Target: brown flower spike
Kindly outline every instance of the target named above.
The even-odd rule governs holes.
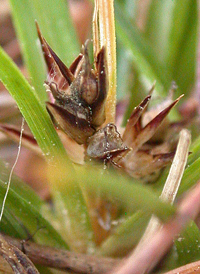
[[[172,161],[177,140],[175,132],[170,129],[171,124],[167,121],[166,117],[170,111],[179,101],[182,96],[181,96],[174,101],[172,99],[168,98],[154,109],[147,111],[147,107],[151,98],[150,94],[135,108],[129,120],[128,121],[123,134],[123,140],[126,145],[132,149],[125,157],[113,160],[120,166],[131,176],[146,181],[146,182],[151,181],[156,178],[160,169]],[[178,126],[174,129],[180,129]]]
[[[162,168],[172,161],[177,143],[177,135],[181,128],[181,123],[177,123],[173,124],[168,121],[167,116],[170,111],[178,102],[182,96],[173,101],[172,97],[175,86],[172,86],[172,90],[164,101],[153,108],[149,109],[149,103],[151,99],[151,95],[149,95],[134,109],[128,121],[124,130],[121,130],[122,136],[114,124],[110,123],[105,126],[102,126],[105,120],[105,106],[108,88],[107,67],[105,48],[103,47],[94,58],[95,62],[94,69],[90,63],[87,49],[88,41],[81,52],[68,69],[46,42],[37,26],[38,33],[48,70],[48,74],[46,85],[52,96],[51,101],[46,103],[47,109],[54,124],[62,130],[68,138],[63,141],[70,158],[76,163],[83,164],[88,158],[111,163],[120,170],[125,172],[134,178],[141,179],[146,182],[154,181],[159,172]],[[18,139],[20,135],[20,131],[13,127],[6,125],[1,125],[0,130],[8,134],[11,138]],[[25,134],[23,138],[27,146],[36,149],[37,146],[33,137]]]
[[[89,60],[87,41],[83,47],[82,53],[77,57],[68,69],[49,46],[41,34],[37,25],[38,34],[41,42],[43,52],[48,69],[48,77],[46,84],[54,98],[54,102],[47,102],[46,106],[54,124],[64,131],[67,135],[77,143],[85,145],[85,155],[90,158],[108,161],[120,168],[133,177],[150,181],[157,174],[159,170],[170,162],[175,154],[171,151],[174,147],[174,143],[169,141],[165,136],[170,124],[165,119],[171,109],[174,107],[181,97],[173,101],[170,94],[167,99],[153,110],[147,110],[151,95],[147,96],[134,110],[126,126],[122,138],[114,124],[107,124],[104,128],[100,128],[105,120],[105,104],[108,86],[106,56],[104,47],[99,51],[96,57],[94,57],[95,63],[94,70],[92,67]],[[161,125],[163,124],[165,128],[164,132]]]
[[[93,69],[89,60],[88,49],[87,47],[88,43],[87,41],[83,47],[83,53],[79,55],[68,69],[46,42],[37,26],[38,33],[42,47],[43,52],[48,69],[49,72],[46,84],[51,92],[55,100],[54,103],[47,102],[47,109],[54,123],[62,129],[65,133],[79,144],[86,144],[89,137],[93,135],[98,127],[102,125],[105,120],[105,102],[107,94],[107,74],[106,72],[107,68],[105,54],[105,48],[103,47],[99,52],[96,58],[95,65],[95,69]]]

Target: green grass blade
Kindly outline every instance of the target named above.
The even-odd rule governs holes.
[[[177,250],[178,258],[176,256],[179,265],[175,266],[177,267],[180,266],[184,264],[190,263],[194,261],[200,260],[199,246],[200,240],[200,234],[199,229],[196,224],[192,221],[187,227],[181,234],[179,238],[175,241],[175,245]]]
[[[67,247],[67,245],[59,234],[55,230],[50,224],[36,209],[29,204],[29,201],[27,201],[21,196],[15,193],[10,188],[10,192],[6,202],[6,208],[11,215],[11,211],[16,220],[16,222],[20,222],[27,230],[32,235],[38,230],[34,238],[37,242],[42,244],[47,245],[58,247]],[[4,195],[3,188],[2,188],[0,195],[1,202],[3,201]],[[4,225],[4,232],[8,234],[10,227]],[[5,210],[5,218],[9,219],[9,215],[7,215]],[[27,238],[28,234],[24,233],[24,238]],[[40,227],[44,227],[44,229],[39,229]],[[4,218],[3,216],[2,222],[4,222]],[[13,225],[13,220],[11,220]],[[2,182],[1,185],[3,187]],[[5,187],[4,190],[5,192]]]
[[[69,66],[74,59],[78,55],[80,51],[80,47],[74,26],[71,19],[68,6],[67,1],[63,0],[35,0],[30,2],[32,2],[32,6],[34,10],[34,13],[44,36],[53,49],[59,56],[64,63]]]
[[[52,271],[54,270],[50,270],[50,269],[46,267],[40,266],[37,265],[37,270],[38,270],[40,274],[52,274],[56,273]]]
[[[47,216],[48,211],[45,203],[37,196],[33,190],[15,176],[13,176],[11,186],[7,198],[5,206],[5,210],[3,216],[2,221],[0,225],[2,231],[12,236],[16,236],[24,239],[28,238],[27,232],[34,236],[33,238],[39,243],[51,246],[67,248],[67,244],[66,243],[59,234],[52,226],[44,216],[42,212],[45,210]],[[0,160],[0,204],[2,205],[3,200],[7,186],[6,181],[7,183],[10,172],[10,169],[4,165],[5,164]],[[53,224],[53,218],[52,221]]]
[[[144,228],[148,221],[148,216],[155,214],[161,218],[167,219],[173,212],[173,207],[168,204],[162,202],[154,192],[147,186],[145,186],[135,180],[123,176],[119,176],[119,174],[106,172],[103,175],[102,171],[87,169],[81,171],[81,179],[85,184],[91,196],[95,197],[95,196],[100,193],[103,200],[116,204],[122,213],[120,218],[126,218],[139,210],[143,211],[133,215],[117,228],[113,234],[103,242],[101,246],[97,251],[100,255],[109,255],[109,256],[121,254],[120,249],[124,249],[124,251],[130,250],[137,242],[141,236],[142,232],[142,228]]]
[[[186,94],[190,93],[195,83],[196,78],[197,56],[198,34],[198,5],[197,0],[192,1],[188,0],[175,0],[174,3],[173,15],[170,32],[168,53],[169,55],[166,62],[169,66],[169,68],[172,72],[173,78],[177,83],[182,93]]]
[[[97,193],[101,193],[103,199],[108,201],[115,202],[128,214],[132,213],[140,209],[147,213],[156,215],[163,220],[168,219],[173,214],[175,209],[171,205],[162,202],[154,192],[147,186],[145,186],[133,179],[128,177],[117,174],[113,172],[107,172],[103,173],[101,167],[98,169],[89,167],[87,168],[81,168],[77,175],[79,179],[93,196],[97,194]]]
[[[16,29],[18,38],[21,48],[23,55],[22,55],[30,76],[30,81],[36,92],[39,98],[43,101],[46,99],[46,94],[45,89],[43,85],[46,77],[46,70],[44,64],[43,57],[38,43],[36,30],[35,23],[35,17],[33,13],[31,5],[31,1],[27,0],[18,1],[14,0],[10,0],[10,4],[12,11],[12,15],[14,20],[14,24]]]
[[[15,65],[5,53],[0,49],[0,78],[16,101],[31,130],[34,135],[46,158],[49,162],[51,173],[58,169],[60,175],[59,179],[54,180],[54,175],[50,176],[50,185],[54,201],[61,220],[66,224],[70,223],[70,227],[67,224],[69,235],[73,233],[78,241],[82,239],[84,242],[92,238],[92,232],[87,211],[80,187],[79,188],[78,181],[74,178],[73,183],[69,186],[67,177],[69,172],[72,172],[72,165],[68,159],[64,148],[57,134],[46,110],[40,103],[33,90]],[[60,213],[60,212],[69,212],[69,217],[71,217],[71,221],[66,222],[66,215]],[[64,166],[62,174],[60,168],[62,162]],[[80,235],[78,228],[78,227],[82,227],[82,234]],[[75,205],[79,205],[76,208]],[[78,218],[74,218],[75,215]]]
[[[200,166],[200,158],[199,158],[192,163],[192,164],[187,167],[184,173],[182,181],[178,194],[181,194],[188,190],[191,187],[195,185],[200,178],[199,168]]]
[[[99,250],[101,254],[110,256],[115,255],[121,250],[130,250],[137,242],[137,237],[135,240],[135,236],[131,235],[134,233],[138,236],[138,228],[141,223],[141,227],[146,224],[146,220],[142,214],[137,213],[141,215],[139,221],[137,214],[130,217],[130,218],[123,223],[116,229],[115,233],[105,240]],[[187,166],[186,170],[185,170],[178,194],[180,195],[189,189],[197,183],[200,178],[199,168],[200,164],[200,158],[197,158],[191,165]],[[153,186],[153,190],[159,195],[163,187],[163,183],[166,179],[168,173],[167,169],[164,175],[163,173],[162,179],[157,183]],[[179,264],[173,260],[173,267],[177,267],[181,264]],[[192,246],[188,237],[187,243],[186,241],[187,246]],[[117,244],[113,244],[116,240]],[[188,232],[186,236],[190,235]],[[186,248],[185,246],[184,244],[184,248]],[[181,258],[181,253],[180,256]],[[195,254],[191,255],[192,256]]]
[[[118,64],[117,73],[117,100],[119,101],[124,99],[127,94],[127,91],[129,91],[131,85],[129,77],[130,77],[130,72],[132,67],[130,62],[129,59],[129,55],[127,51],[122,47],[120,43],[118,43],[117,48],[118,48],[117,53],[117,66]],[[132,78],[131,81],[132,83]]]
[[[24,60],[29,72],[31,83],[34,87],[38,96],[42,102],[46,99],[46,93],[43,84],[46,77],[46,70],[41,52],[41,47],[38,40],[35,23],[36,18],[39,23],[45,37],[64,62],[65,62],[69,65],[79,52],[79,46],[75,31],[70,16],[67,4],[67,2],[63,0],[51,1],[38,1],[24,0],[20,1],[14,0],[10,0],[14,22],[22,49]]]
[[[189,155],[188,159],[188,163],[186,167],[178,193],[178,194],[182,194],[184,192],[188,190],[196,184],[200,178],[199,168],[200,166],[200,138],[198,137],[192,144],[190,148],[190,152],[193,152]]]
[[[169,38],[170,28],[172,23],[173,17],[172,19],[173,10],[176,0],[174,1],[162,0],[163,1],[158,0],[154,0],[150,2],[150,7],[148,11],[147,20],[146,20],[144,32],[145,32],[145,36],[150,42],[155,54],[159,60],[159,61],[164,63],[167,68],[166,58],[168,57],[169,43]]]
[[[196,0],[192,2],[188,0],[175,0],[173,4],[171,4],[171,9],[172,9],[171,13],[170,31],[168,44],[170,41],[170,45],[168,45],[168,50],[170,50],[169,54],[168,61],[170,61],[170,66],[174,66],[174,61],[175,61],[180,50],[183,45],[182,44],[185,39],[187,39],[187,32],[188,32],[187,28],[192,26],[188,26],[188,20],[190,20],[190,11],[191,13],[190,7],[192,6],[196,6]],[[195,21],[196,14],[192,14],[194,15],[194,19]]]
[[[23,225],[19,222],[19,218],[18,220],[6,206],[4,209],[4,212],[0,227],[1,227],[1,231],[8,235],[13,236],[11,237],[21,238],[19,239],[27,238],[27,234],[25,229]],[[2,198],[1,200],[1,205],[2,203]]]
[[[104,256],[123,256],[133,249],[133,247],[137,244],[139,240],[142,236],[148,223],[150,217],[151,216],[140,211],[138,211],[130,217],[117,227],[115,231],[103,242],[97,252],[101,255]]]
[[[48,114],[45,108],[40,104],[39,100],[34,91],[16,66],[12,61],[0,47],[0,79],[8,90],[12,96],[15,100],[19,108],[30,128],[44,154],[48,159],[53,159],[57,154],[66,155],[65,150],[56,132]]]
[[[195,139],[191,145],[190,150],[190,152],[193,152],[189,155],[188,159],[188,163],[189,165],[193,163],[194,161],[200,157],[200,137],[199,137]]]
[[[103,168],[101,165],[99,169],[90,167],[83,167],[79,166],[76,177],[69,169],[67,173],[62,163],[56,172],[55,168],[52,172],[52,181],[54,181],[61,192],[57,194],[54,190],[57,200],[57,205],[60,209],[60,218],[63,218],[63,230],[61,233],[63,236],[64,229],[70,245],[74,250],[77,250],[77,244],[79,244],[79,250],[94,250],[93,239],[93,234],[85,233],[85,229],[82,225],[82,216],[80,217],[73,212],[79,209],[79,204],[73,202],[73,197],[77,195],[74,183],[78,181],[82,188],[89,202],[88,207],[90,204],[90,196],[94,201],[104,201],[105,205],[108,202],[117,206],[117,207],[122,213],[121,217],[130,216],[138,210],[142,210],[147,214],[154,214],[163,220],[166,220],[174,214],[175,208],[169,204],[163,202],[151,191],[149,187],[144,186],[132,179],[107,171],[103,172]],[[70,203],[67,208],[74,207],[74,211],[64,210],[62,206],[65,197],[65,203]],[[75,227],[72,234],[68,233],[72,231],[67,227],[72,224],[74,228],[74,222],[77,223],[77,227]],[[64,198],[66,192],[70,193],[72,198],[69,202],[65,196]],[[66,185],[62,184],[59,187],[59,182],[63,180],[66,181]],[[80,239],[83,239],[78,243],[76,237],[74,236],[78,234]],[[99,208],[91,208],[93,212]],[[86,230],[90,232],[90,227]],[[85,242],[83,236],[83,235],[85,235]]]
[[[156,0],[151,1],[146,23],[145,32],[146,37],[151,44],[154,53],[165,68],[172,77],[172,78],[178,85],[180,94],[188,94],[191,90],[195,83],[196,67],[197,46],[198,36],[198,14],[197,1],[183,0],[184,1],[178,0],[171,1],[165,0],[162,1]]]
[[[138,241],[142,234],[143,230],[142,230],[146,225],[148,220],[146,216],[142,212],[138,212],[132,216],[120,225],[117,228],[113,234],[104,241],[98,251],[100,254],[105,255],[111,256],[120,254],[123,252],[120,250],[124,250],[124,252],[131,250]],[[180,195],[196,184],[200,177],[199,169],[200,163],[200,158],[199,158],[186,168],[179,190],[178,195]],[[181,255],[182,249],[187,250],[193,246],[194,239],[196,239],[194,250],[186,257],[188,262],[191,260],[196,260],[199,255],[199,247],[197,249],[197,245],[199,246],[199,240],[200,235],[196,236],[195,228],[190,228],[190,226],[182,236],[185,240],[180,248],[178,258],[184,260],[184,257]],[[166,177],[166,173],[162,181],[153,188],[159,197],[161,191],[163,187],[161,183]],[[181,263],[177,261],[178,260],[173,258],[174,254],[170,259],[170,264],[173,264],[172,268],[178,267]],[[119,200],[123,200],[122,196]],[[116,183],[116,189],[118,186]],[[147,213],[147,210],[144,211]],[[177,241],[177,245],[179,244]],[[177,258],[177,254],[175,257]]]
[[[167,72],[165,68],[161,65],[150,45],[147,41],[142,35],[139,31],[135,24],[131,24],[131,22],[125,16],[122,10],[116,5],[115,9],[116,13],[116,28],[117,36],[124,45],[130,52],[130,57],[134,63],[135,67],[152,85],[155,80],[157,81],[156,89],[162,94],[166,94],[170,86],[172,78]]]
[[[174,245],[169,254],[167,255],[162,263],[162,268],[161,268],[159,273],[165,273],[165,272],[179,267],[186,264],[199,260],[200,258],[199,248],[200,236],[199,230],[196,224],[192,221],[190,223],[178,237],[174,242]]]
[[[73,171],[67,163],[67,162],[60,158],[60,164],[53,167],[53,169],[50,165],[49,173],[50,185],[52,190],[53,198],[57,216],[61,225],[59,230],[61,234],[66,240],[68,244],[73,251],[82,252],[94,252],[95,245],[94,242],[94,237],[90,220],[87,207],[81,191],[80,186],[81,178]]]
[[[178,193],[178,196],[182,194],[186,191],[190,189],[192,187],[199,181],[200,177],[199,166],[200,168],[200,157],[198,158],[187,166],[186,166],[180,186]],[[158,180],[153,186],[152,184],[152,188],[155,192],[160,194],[164,185],[164,183],[167,177],[168,173],[168,169],[166,169]],[[189,162],[190,160],[190,155],[189,157]]]

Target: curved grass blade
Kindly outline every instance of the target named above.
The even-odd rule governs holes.
[[[73,168],[71,163],[68,159],[66,152],[58,136],[46,110],[40,103],[34,91],[14,64],[6,54],[0,48],[0,78],[16,101],[20,110],[27,122],[41,149],[49,164],[50,175],[50,186],[52,191],[52,195],[60,218],[65,225],[65,228],[68,228],[69,235],[72,233],[79,242],[79,235],[84,242],[84,245],[88,240],[92,241],[92,231],[89,220],[87,209],[78,182],[75,177],[72,183],[69,183],[68,174],[73,172]],[[53,174],[56,169],[59,173],[61,172],[60,167],[63,164],[62,172],[59,178],[55,178]],[[66,221],[66,214],[60,214],[60,212],[70,212],[69,216],[71,220]],[[79,230],[80,226],[82,232],[80,236]]]
[[[160,197],[161,200],[166,201],[173,203],[175,197],[180,183],[187,159],[189,146],[190,144],[190,137],[191,139],[190,133],[186,130],[182,130],[180,134],[180,137],[175,157],[174,158],[171,168]],[[144,242],[145,243],[147,243],[152,236],[152,235],[155,231],[156,230],[154,229],[159,230],[160,223],[154,216],[150,221],[144,235],[143,235],[142,239],[136,249],[141,248],[142,248],[141,245],[145,246]],[[123,224],[118,228],[118,232],[122,238],[123,232],[122,234],[123,228],[124,226],[128,228],[128,229],[125,234],[129,234],[132,230],[129,224],[131,219],[133,227],[137,224],[137,218],[136,220],[131,218]],[[130,243],[132,240],[128,238]],[[109,243],[109,239],[106,241]],[[112,239],[112,235],[110,238]],[[109,249],[109,244],[108,247]]]
[[[198,34],[198,1],[196,0],[192,1],[188,0],[175,0],[174,3],[172,22],[170,30],[168,56],[166,63],[169,64],[169,68],[172,72],[173,79],[176,81],[182,93],[189,94],[194,86],[196,78],[197,56]]]
[[[136,212],[136,211],[141,209],[146,214],[154,214],[163,220],[166,220],[172,216],[175,211],[174,207],[166,203],[161,202],[158,197],[151,191],[149,187],[140,184],[131,179],[124,176],[119,176],[119,174],[107,172],[103,173],[101,165],[99,169],[90,167],[80,167],[75,177],[73,173],[70,172],[63,174],[61,164],[58,171],[53,173],[54,178],[53,181],[59,182],[60,177],[68,182],[67,184],[68,190],[72,196],[77,194],[72,187],[75,179],[77,180],[86,194],[86,199],[90,202],[87,198],[93,197],[94,201],[97,199],[116,206],[120,210],[122,218]],[[78,218],[74,214],[74,219],[67,217],[69,216],[73,217],[71,212],[63,210],[59,213],[63,216],[63,228],[66,227],[66,219],[68,219],[72,222]],[[68,243],[77,251],[77,241],[73,238],[76,234],[67,236],[73,239],[72,243]],[[92,238],[90,237],[87,250],[94,250],[94,247],[90,243]],[[80,230],[79,235],[80,240],[84,228],[78,226],[76,229]],[[80,206],[76,204],[72,204],[76,209]],[[62,209],[62,201],[60,198],[60,208]],[[94,206],[93,211],[99,209]],[[79,245],[84,251],[84,246]],[[63,186],[63,193],[65,192],[65,188]],[[57,201],[59,202],[59,193]],[[84,241],[80,242],[84,244]]]
[[[174,245],[171,250],[162,263],[162,268],[159,270],[163,273],[166,271],[168,271],[186,264],[189,263],[196,261],[200,259],[199,248],[200,235],[199,230],[196,224],[192,221],[190,223],[174,242]]]
[[[18,1],[14,0],[10,0],[10,5],[12,10],[12,14],[15,27],[17,32],[18,40],[19,40],[23,55],[22,55],[27,68],[28,69],[31,83],[41,101],[43,101],[43,103],[46,98],[46,94],[44,86],[43,88],[44,81],[46,77],[45,73],[45,68],[42,55],[41,55],[39,46],[37,44],[37,35],[35,25],[35,17],[33,13],[33,10],[31,6],[31,1],[27,0]]]
[[[200,138],[197,138],[192,144],[190,150],[191,153],[188,158],[188,162],[186,168],[184,172],[183,177],[178,193],[178,195],[180,195],[196,184],[200,178],[199,168],[200,164]],[[153,187],[154,190],[159,192],[161,189],[164,181],[165,181],[168,172],[166,169],[163,174],[156,183]]]
[[[166,67],[178,85],[181,93],[188,94],[194,85],[196,72],[197,49],[198,39],[198,9],[197,1],[183,0],[184,1],[179,0],[171,1],[164,0],[162,1],[156,0],[151,2],[145,32],[146,36],[151,43],[155,53],[159,58],[159,59]]]
[[[160,62],[162,62],[167,66],[166,60],[168,55],[169,45],[169,34],[171,25],[173,21],[173,15],[172,17],[174,7],[176,0],[174,1],[162,0],[163,1],[157,0],[153,0],[150,4],[150,8],[149,8],[144,30],[145,36],[150,42],[153,49],[156,55]]]
[[[167,220],[175,211],[174,207],[170,205],[159,200],[158,196],[147,186],[145,186],[133,179],[128,177],[111,172],[102,173],[102,169],[101,167],[98,169],[89,167],[87,168],[81,168],[77,175],[79,179],[85,186],[89,192],[93,195],[97,192],[101,194],[104,199],[112,202],[116,202],[120,208],[128,214],[132,213],[140,209],[146,213],[153,214],[157,215],[161,220]],[[73,180],[72,174],[69,174],[68,179]]]
[[[79,51],[79,45],[69,12],[67,2],[63,0],[51,1],[37,1],[24,0],[20,1],[14,0],[10,0],[14,22],[21,46],[25,63],[29,72],[31,83],[34,87],[38,96],[43,103],[46,98],[46,93],[43,84],[46,77],[46,71],[36,30],[35,21],[37,19],[46,38],[54,49],[64,61],[70,64],[78,53]]]
[[[148,216],[141,212],[137,212],[132,216],[120,225],[119,225],[114,233],[104,241],[98,251],[101,255],[112,256],[118,256],[131,250],[137,243],[142,235],[145,228],[148,222]],[[163,269],[162,271],[171,269],[179,266],[188,262],[194,261],[199,259],[199,238],[200,236],[199,231],[195,224],[192,221],[191,223],[180,236],[175,242],[175,246],[173,247],[171,252],[164,263]],[[179,192],[183,193],[186,189],[184,189]],[[186,188],[189,189],[190,186]]]
[[[196,184],[200,178],[199,168],[200,166],[200,156],[199,158],[192,163],[192,164],[187,167],[184,173],[181,185],[178,193],[179,195],[183,193],[188,190],[188,189]]]
[[[171,75],[169,75],[165,68],[161,65],[159,61],[156,57],[152,48],[146,39],[142,35],[139,31],[136,25],[131,24],[117,5],[116,5],[115,9],[116,13],[116,27],[117,35],[126,48],[130,51],[130,57],[133,61],[138,71],[152,84],[156,80],[157,85],[157,89],[160,94],[166,94],[169,89],[172,80]]]
[[[59,56],[62,61],[69,66],[78,55],[80,51],[80,47],[75,29],[70,15],[68,6],[67,1],[63,0],[45,0],[41,1],[39,0],[35,0],[31,2],[35,18],[38,22],[44,37],[53,49]]]
[[[177,194],[178,196],[182,194],[186,191],[188,190],[196,184],[200,179],[199,167],[200,165],[200,157],[199,157],[187,166],[184,172],[181,184]],[[157,193],[160,193],[162,189],[168,173],[168,169],[166,169],[163,173],[162,175],[154,185],[152,185],[152,189]],[[190,163],[190,156],[192,156],[192,154],[188,157]]]
[[[6,202],[5,209],[3,217],[1,224],[0,222],[1,231],[12,236],[17,236],[23,239],[26,239],[33,235],[33,238],[39,243],[52,246],[59,247],[68,248],[66,243],[59,234],[42,214],[45,208],[47,216],[47,207],[45,203],[37,196],[33,190],[15,176],[12,177],[12,182]],[[10,171],[8,167],[7,168],[1,160],[0,163],[0,202],[1,206],[7,186],[7,182],[9,175]]]
[[[30,128],[33,134],[36,139],[38,144],[41,148],[44,154],[49,160],[59,154],[65,156],[66,154],[65,150],[56,132],[48,114],[46,110],[40,103],[34,91],[16,66],[12,61],[0,47],[0,79],[8,90],[12,96],[15,100],[19,108]]]
[[[199,137],[195,139],[191,145],[190,150],[191,153],[188,158],[188,163],[189,165],[193,163],[194,161],[200,157],[200,137]]]
[[[98,250],[97,249],[98,254],[105,256],[117,256],[117,257],[126,255],[128,252],[132,250],[134,246],[138,243],[144,232],[149,220],[150,216],[150,215],[143,213],[145,212],[138,211],[130,217],[124,221],[121,225],[118,226],[112,235],[105,240],[101,245]]]
[[[80,173],[76,173],[67,166],[67,163],[61,159],[60,164],[49,168],[49,175],[50,185],[52,190],[54,203],[57,216],[61,225],[59,230],[64,239],[66,240],[71,250],[85,253],[89,253],[94,252],[95,246],[94,241],[94,237],[86,204],[80,188],[80,185],[82,181],[82,176]]]

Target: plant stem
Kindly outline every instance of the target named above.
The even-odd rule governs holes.
[[[94,55],[97,56],[97,53],[102,46],[105,46],[106,50],[107,59],[108,67],[108,73],[109,85],[107,98],[106,105],[106,120],[105,124],[110,123],[115,121],[116,95],[116,40],[115,31],[114,8],[114,4],[113,0],[95,0],[95,6],[93,22],[93,29],[94,51]]]
[[[30,273],[35,274],[39,274],[38,270],[37,270],[33,264],[24,253],[17,248],[18,247],[13,246],[6,241],[4,237],[0,234],[0,254],[8,263],[13,270],[13,273],[18,273],[25,274]]]
[[[54,268],[62,270],[67,270],[67,272],[79,273],[83,273],[87,274],[91,273],[96,274],[104,273],[112,269],[115,265],[121,261],[121,260],[100,257],[88,255],[72,252],[65,250],[60,250],[55,248],[38,245],[38,244],[31,242],[23,241],[23,245],[21,240],[13,238],[9,236],[4,236],[7,242],[11,244],[17,248],[22,250],[22,247],[27,256],[35,263]]]
[[[162,192],[160,196],[160,199],[169,203],[173,204],[174,201],[179,188],[180,184],[185,168],[187,161],[191,137],[189,130],[183,129],[180,133],[179,141],[174,159],[170,169],[169,174],[166,181]],[[146,244],[156,231],[158,231],[162,226],[161,222],[160,221],[157,217],[153,215],[151,218],[144,234],[136,249],[138,253],[139,249],[143,248],[145,244]]]

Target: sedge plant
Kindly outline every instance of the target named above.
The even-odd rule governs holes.
[[[19,269],[17,273],[28,273],[27,267],[18,261],[23,259],[37,273],[34,266],[19,250],[19,245],[8,252],[10,242],[14,243],[14,238],[25,240],[29,239],[32,253],[42,244],[41,251],[48,255],[52,264],[46,263],[36,256],[34,263],[39,263],[39,273],[58,273],[46,266],[82,273],[92,273],[93,269],[84,270],[84,266],[79,270],[74,266],[84,256],[86,264],[93,261],[98,265],[95,273],[110,271],[125,256],[139,243],[152,215],[156,216],[163,225],[180,212],[171,200],[164,201],[159,198],[169,173],[170,164],[174,158],[180,131],[182,137],[188,140],[190,133],[181,129],[187,127],[192,131],[192,144],[179,142],[179,147],[183,148],[184,164],[182,168],[185,172],[178,175],[179,186],[177,197],[181,197],[199,181],[200,150],[200,140],[192,126],[197,124],[195,117],[184,117],[186,111],[183,105],[181,114],[175,104],[189,100],[196,83],[198,7],[197,1],[181,0],[160,0],[149,1],[148,13],[143,20],[143,29],[139,28],[137,17],[141,12],[139,1],[116,1],[114,6],[113,1],[96,0],[94,4],[94,15],[91,21],[93,40],[85,43],[80,53],[80,45],[70,16],[67,2],[63,0],[49,1],[9,0],[14,24],[21,46],[24,62],[29,74],[28,81],[23,75],[4,50],[0,48],[0,79],[15,101],[32,134],[23,131],[21,143],[27,146],[44,159],[48,170],[46,176],[50,191],[51,203],[40,198],[24,181],[13,175],[0,224],[2,235],[1,244],[7,247],[0,252],[14,270],[15,263]],[[199,243],[200,237],[198,224],[191,220],[186,225],[163,260],[151,273],[161,273],[195,261],[199,260]],[[0,201],[2,205],[11,169],[1,160],[0,185]],[[62,256],[62,252],[69,252],[67,256],[72,256],[71,251],[78,252],[73,266],[63,267],[56,264],[54,256]],[[0,126],[1,132],[18,141],[20,136],[20,129],[3,121]],[[63,251],[56,255],[53,247]],[[149,107],[150,100],[155,102],[153,107]],[[6,267],[3,262],[2,271],[7,272]],[[102,261],[97,264],[97,254]],[[190,153],[185,167],[189,149]],[[48,92],[44,89],[44,82]],[[28,248],[25,242],[24,249]]]

